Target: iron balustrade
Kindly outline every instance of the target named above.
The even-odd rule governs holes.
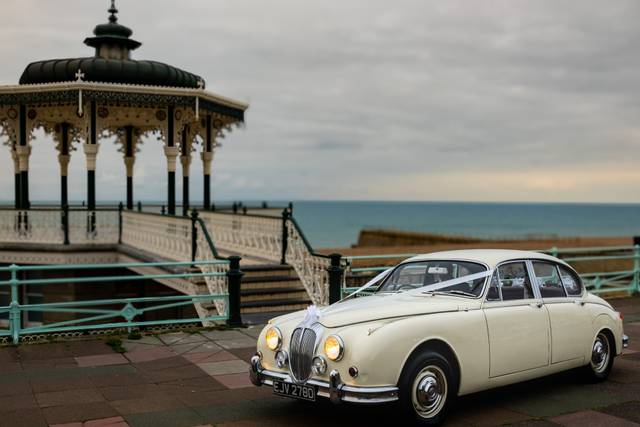
[[[586,289],[595,294],[625,292],[631,295],[640,293],[640,245],[628,246],[565,248],[553,248],[545,250],[537,250],[536,252],[545,253],[562,259],[575,268],[577,264],[588,262],[599,262],[604,263],[618,261],[631,262],[631,268],[626,270],[587,272],[579,273]],[[390,261],[397,262],[418,255],[414,253],[404,253],[402,254],[386,254],[343,257],[341,266],[344,270],[342,284],[341,297],[345,297],[360,288],[354,284],[361,285],[375,275],[391,267],[396,264],[384,261]],[[597,253],[601,255],[591,255],[569,256],[567,255],[590,254]],[[355,266],[364,263],[373,265]],[[363,294],[370,294],[370,291]]]
[[[13,265],[0,268],[0,272],[9,273],[9,280],[0,281],[0,289],[7,286],[10,290],[10,302],[8,306],[0,307],[0,314],[8,314],[8,324],[6,329],[0,329],[0,337],[9,337],[15,345],[26,335],[74,332],[104,329],[127,329],[150,326],[223,321],[236,326],[239,322],[239,305],[230,304],[230,297],[228,293],[214,293],[190,295],[160,296],[55,302],[38,304],[21,304],[19,296],[25,286],[54,286],[60,284],[77,284],[82,285],[109,282],[129,282],[145,280],[203,278],[225,278],[239,290],[242,273],[239,269],[239,259],[209,261],[101,264],[26,266]],[[22,272],[58,272],[66,270],[115,269],[128,269],[152,267],[165,269],[168,273],[134,275],[55,278],[44,279],[40,278],[26,279],[20,277]],[[167,309],[214,302],[223,302],[226,311],[203,316],[173,318],[153,320],[135,320],[146,313]],[[28,312],[53,313],[64,313],[80,317],[36,325],[23,326],[22,320]],[[210,267],[233,264],[226,273],[211,271],[194,272],[195,268]]]

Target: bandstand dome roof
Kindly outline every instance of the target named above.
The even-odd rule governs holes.
[[[131,38],[133,31],[117,22],[117,10],[112,0],[109,19],[108,23],[97,25],[94,30],[94,37],[85,38],[84,43],[88,46],[95,48],[95,56],[89,57],[45,60],[33,62],[26,67],[19,81],[20,85],[66,82],[76,81],[78,69],[84,74],[85,81],[108,83],[187,88],[204,88],[204,80],[199,76],[176,67],[161,62],[146,60],[134,60],[130,58],[130,52],[140,47],[141,43]]]

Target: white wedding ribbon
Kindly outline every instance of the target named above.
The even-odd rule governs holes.
[[[413,293],[422,293],[435,291],[460,284],[491,276],[493,274],[493,270],[488,270],[486,271],[472,274],[456,278],[433,284],[421,286],[421,287],[407,291]],[[377,283],[393,269],[386,270],[378,275],[361,287],[343,299],[344,300],[367,289]]]

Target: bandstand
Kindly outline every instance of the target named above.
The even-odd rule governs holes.
[[[89,212],[96,209],[95,174],[101,139],[115,137],[122,153],[126,171],[126,209],[134,209],[133,183],[135,160],[142,138],[156,137],[163,145],[167,163],[166,205],[169,214],[176,212],[175,188],[177,160],[182,163],[183,209],[185,215],[190,205],[189,195],[190,165],[194,154],[199,153],[204,172],[204,207],[211,204],[211,167],[218,138],[243,122],[248,105],[205,90],[205,81],[199,76],[161,62],[132,59],[132,53],[142,45],[132,38],[132,30],[118,23],[117,10],[112,1],[108,23],[96,25],[93,37],[85,38],[84,43],[96,51],[93,57],[46,60],[30,63],[24,71],[18,85],[0,87],[0,125],[4,131],[14,164],[15,180],[15,209],[28,210],[31,205],[29,193],[29,160],[34,129],[40,128],[52,136],[56,144],[60,169],[60,206],[68,205],[67,174],[70,156],[81,150],[86,157],[87,173],[86,201]]]
[[[218,141],[243,123],[247,104],[207,91],[202,77],[161,62],[132,59],[132,53],[142,45],[132,38],[132,30],[118,23],[118,12],[112,0],[107,23],[95,26],[94,35],[83,42],[96,52],[91,57],[35,61],[25,68],[18,85],[0,86],[0,141],[6,145],[14,163],[15,200],[13,206],[0,206],[0,343],[18,327],[2,330],[3,319],[23,316],[24,324],[34,323],[19,307],[60,296],[68,303],[88,298],[105,298],[125,305],[116,314],[130,320],[143,313],[111,283],[82,294],[76,284],[88,282],[83,272],[90,268],[103,272],[115,266],[160,285],[185,298],[181,304],[191,304],[200,320],[229,316],[230,284],[234,273],[239,278],[240,256],[246,284],[234,291],[243,313],[285,312],[307,307],[308,303],[327,304],[330,258],[314,251],[292,215],[292,206],[282,208],[237,206],[225,211],[211,201],[211,168]],[[134,166],[142,141],[163,144],[167,173],[165,205],[153,212],[134,204]],[[60,169],[60,206],[45,206],[31,201],[29,190],[30,158],[37,128],[53,136]],[[114,138],[122,153],[126,174],[126,199],[118,206],[102,204],[96,191],[96,160],[101,145]],[[68,273],[75,278],[63,294],[28,288],[33,266],[52,266],[37,274],[55,274],[55,266],[75,266]],[[69,157],[83,154],[86,158],[86,206],[71,206],[67,190]],[[190,165],[195,155],[203,162],[203,203],[196,208],[190,200]],[[182,202],[176,202],[176,167],[179,160],[182,167]],[[54,321],[59,310],[70,313],[78,307],[47,306]],[[25,294],[7,290],[2,285],[16,285],[25,283]],[[127,289],[139,297],[157,298],[134,286]],[[215,303],[202,300],[217,294]],[[7,186],[10,171],[2,171]]]

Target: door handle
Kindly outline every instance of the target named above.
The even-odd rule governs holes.
[[[535,303],[531,303],[530,306],[534,308],[542,308],[542,302],[539,302]]]
[[[583,301],[575,301],[575,304],[580,306],[584,306],[585,304],[585,302]]]

